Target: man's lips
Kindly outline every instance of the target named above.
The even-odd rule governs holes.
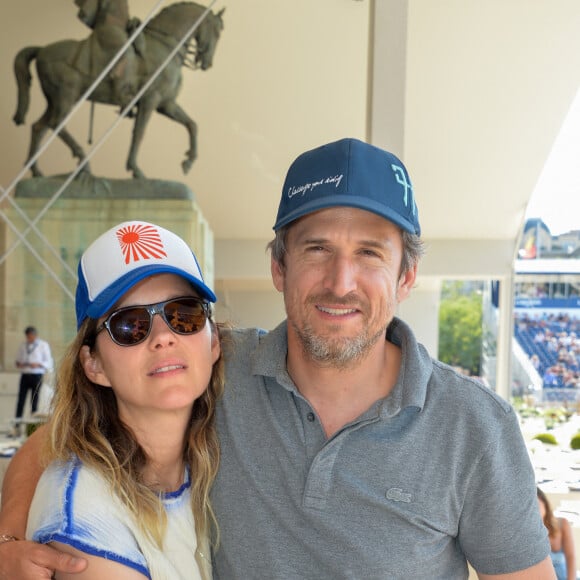
[[[331,315],[338,316],[346,315],[355,313],[359,310],[355,308],[344,308],[328,307],[317,305],[317,309],[323,312]]]

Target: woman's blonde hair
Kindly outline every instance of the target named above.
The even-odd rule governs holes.
[[[137,524],[161,549],[166,526],[166,516],[161,503],[162,495],[144,484],[141,475],[148,458],[129,427],[119,418],[116,398],[112,389],[102,387],[90,381],[86,376],[80,361],[80,349],[87,344],[92,351],[95,345],[97,320],[87,318],[81,326],[74,341],[69,346],[61,362],[56,376],[55,393],[49,425],[49,435],[45,447],[46,460],[69,460],[74,454],[85,464],[99,472],[133,514]],[[222,354],[213,367],[209,386],[194,404],[185,440],[183,459],[191,474],[191,503],[198,540],[208,536],[217,537],[217,525],[209,500],[210,489],[217,472],[220,452],[214,417],[217,400],[223,392],[224,378]],[[220,338],[218,325],[211,321],[212,332]]]

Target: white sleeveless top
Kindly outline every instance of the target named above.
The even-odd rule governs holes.
[[[49,465],[39,481],[29,514],[27,529],[27,538],[42,543],[57,541],[71,546],[83,552],[113,560],[136,570],[152,580],[201,580],[208,577],[209,557],[204,561],[204,556],[198,552],[193,516],[190,504],[190,483],[189,479],[175,492],[166,495],[163,501],[167,514],[167,528],[162,551],[136,526],[132,515],[116,495],[112,493],[107,482],[98,474],[75,459],[66,463],[54,462]],[[198,558],[206,569],[201,573]]]

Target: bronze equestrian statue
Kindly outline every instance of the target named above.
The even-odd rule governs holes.
[[[63,40],[43,47],[33,46],[22,49],[15,58],[14,69],[18,87],[18,107],[13,119],[17,125],[23,124],[28,109],[31,78],[29,70],[31,61],[36,59],[36,69],[47,104],[46,110],[32,126],[28,160],[36,154],[47,131],[57,127],[127,40],[139,22],[129,18],[126,0],[74,0],[79,9],[78,17],[94,31],[83,41]],[[210,11],[177,53],[139,99],[135,105],[132,138],[126,168],[136,178],[145,178],[135,159],[151,114],[156,111],[183,125],[189,133],[189,149],[182,164],[183,173],[188,172],[197,156],[197,125],[175,101],[181,85],[181,67],[208,69],[212,66],[213,57],[223,26],[223,8],[217,15]],[[163,63],[206,8],[193,2],[180,2],[166,7],[149,22],[130,48],[88,97],[91,102],[126,107],[138,90]],[[84,151],[64,126],[58,135],[80,162],[86,157]],[[33,176],[43,176],[35,161],[30,168]],[[90,171],[87,163],[83,169]]]

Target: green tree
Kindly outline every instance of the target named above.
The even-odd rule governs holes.
[[[473,375],[480,375],[482,340],[482,295],[478,288],[471,283],[454,281],[443,283],[439,313],[439,350],[438,357],[443,362],[466,369]]]

